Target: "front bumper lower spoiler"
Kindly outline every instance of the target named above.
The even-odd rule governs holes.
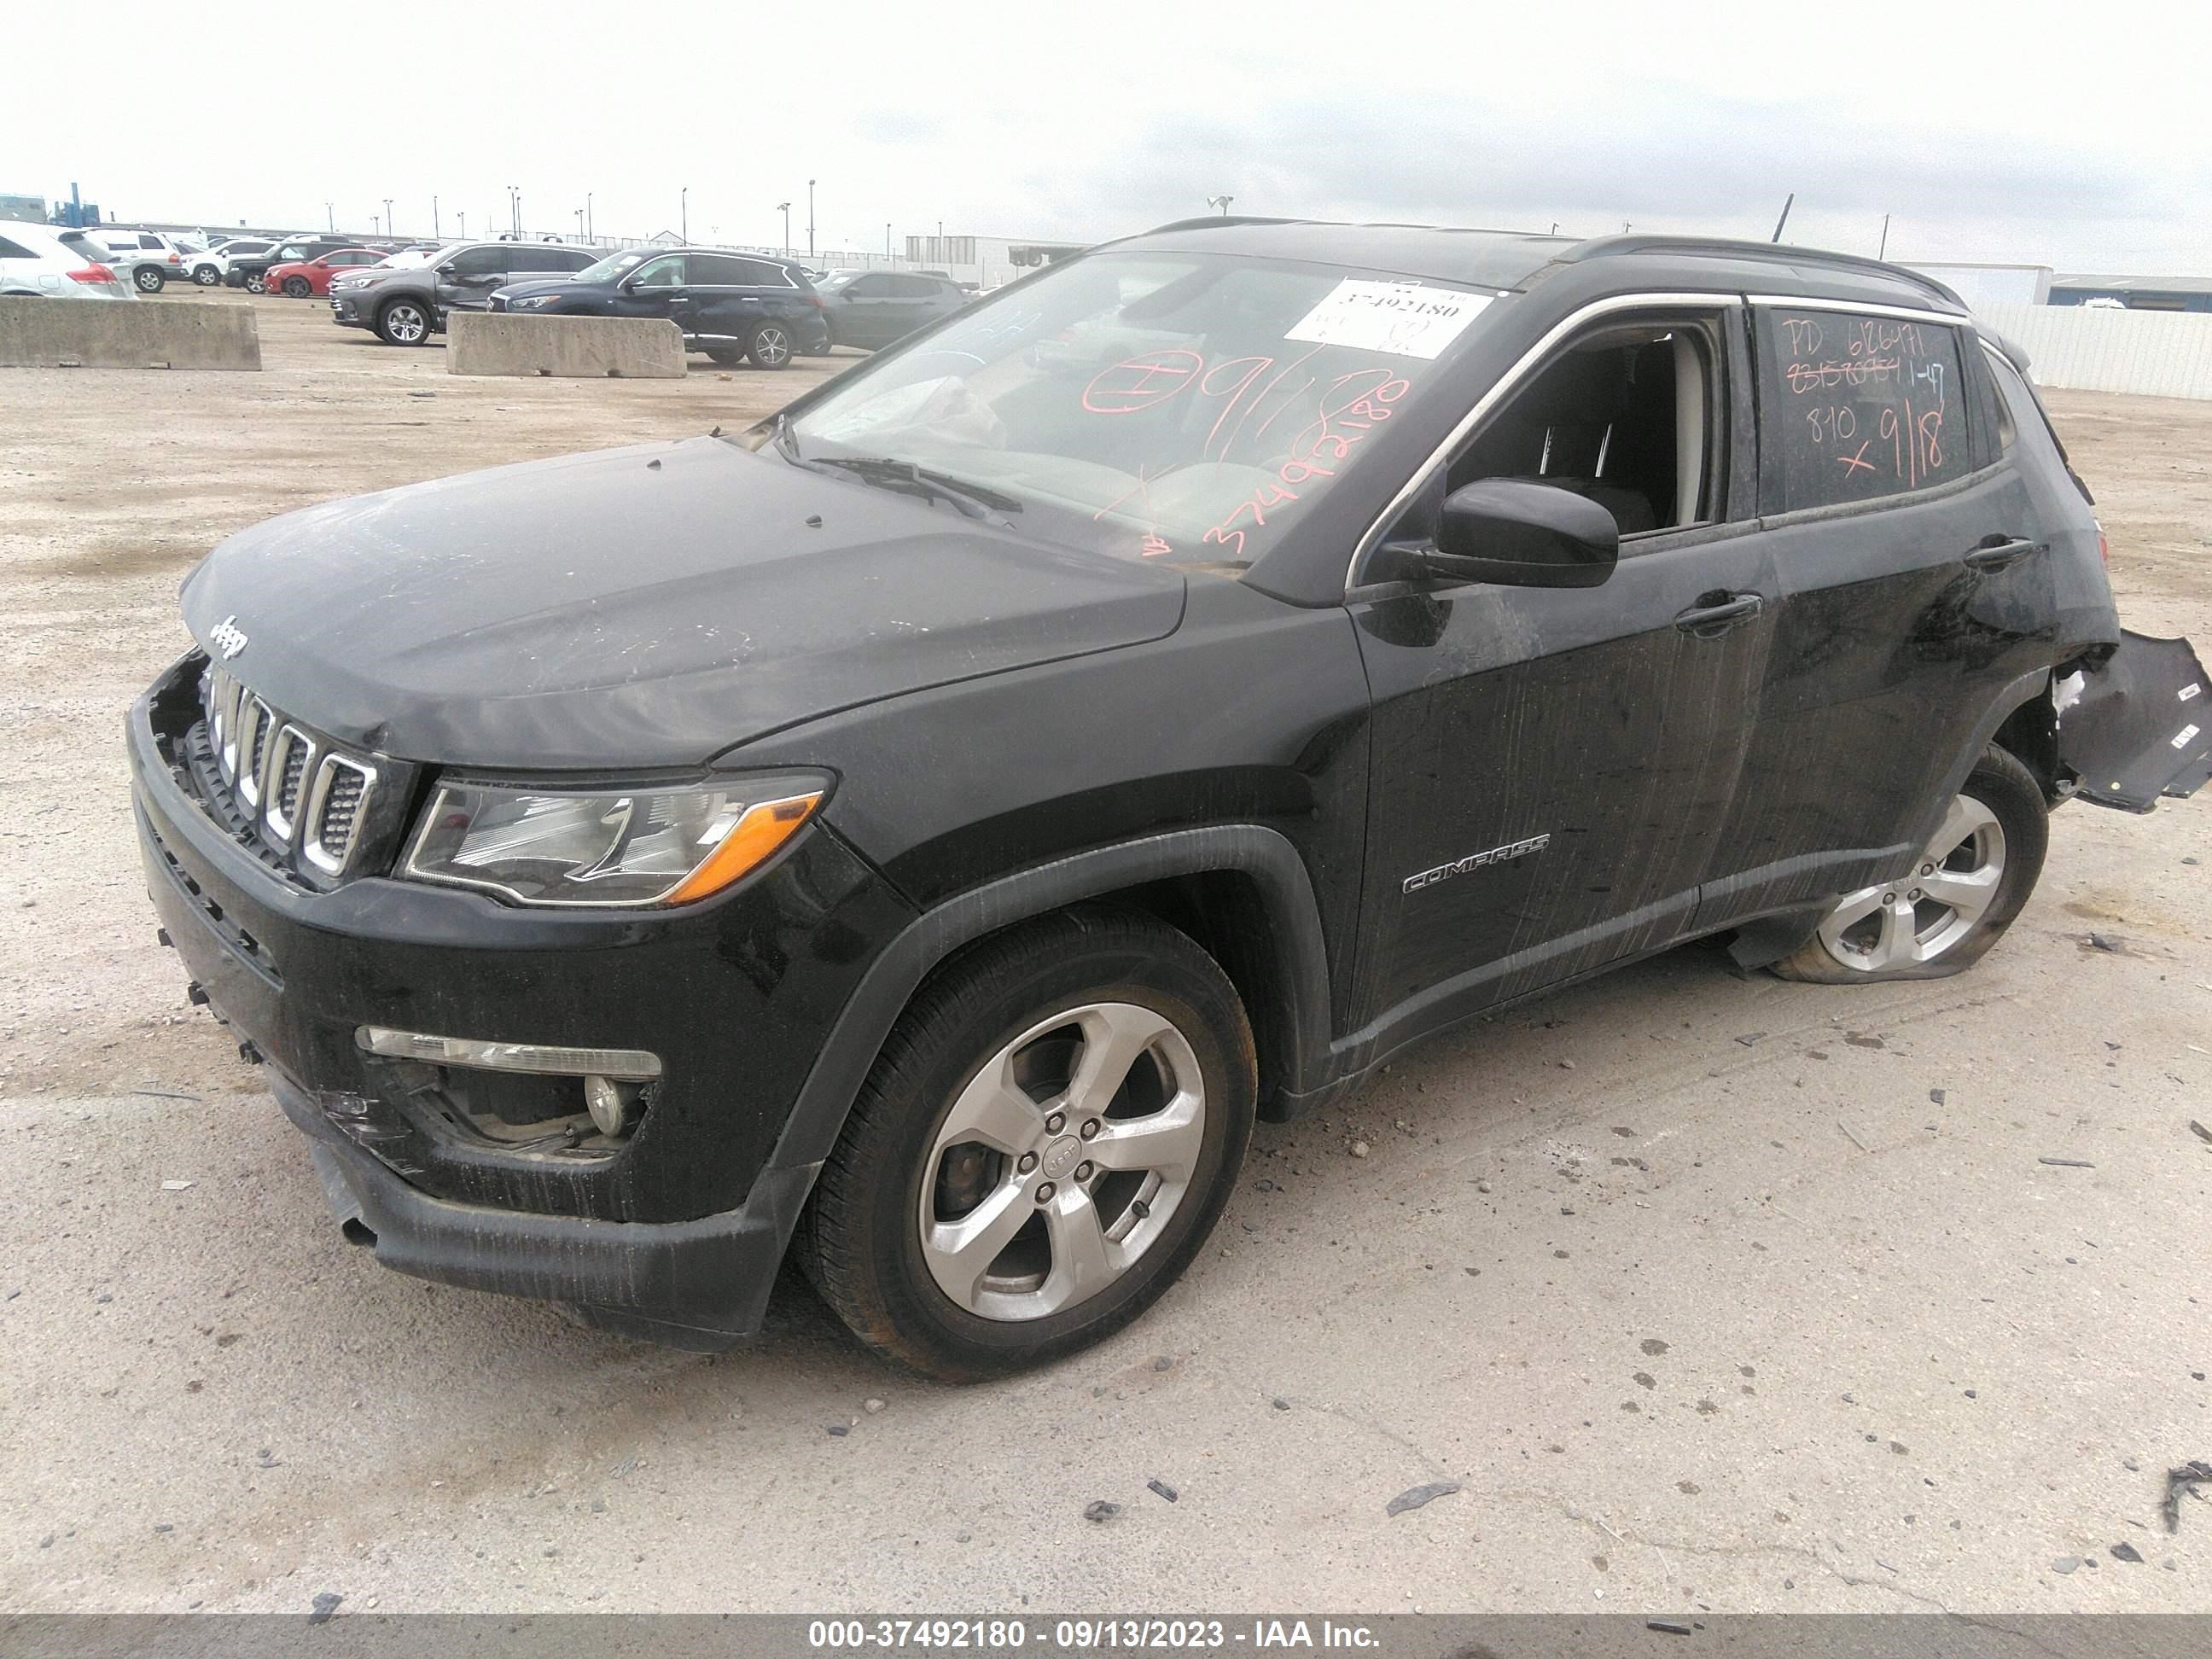
[[[310,1138],[311,1152],[332,1212],[349,1239],[373,1249],[380,1265],[433,1282],[571,1304],[587,1324],[702,1352],[729,1349],[757,1333],[787,1240],[814,1180],[815,1167],[763,1170],[741,1209],[685,1222],[625,1223],[509,1211],[436,1199],[409,1185],[341,1134],[313,1095],[278,1073],[269,1079],[285,1114]]]

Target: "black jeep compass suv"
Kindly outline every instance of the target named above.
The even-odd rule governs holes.
[[[934,1375],[979,1378],[1067,1352],[1132,1320],[1193,1261],[1231,1189],[1254,1121],[1311,1110],[1446,1024],[1705,934],[1730,931],[1739,961],[1838,985],[1956,971],[1988,950],[2027,900],[2045,853],[2046,810],[2073,794],[2141,811],[2212,772],[2201,671],[2187,644],[2122,635],[2092,514],[2017,357],[1941,286],[1901,269],[1807,250],[1632,236],[1589,242],[1437,229],[1208,219],[1137,236],[1045,270],[808,394],[753,431],[519,465],[299,511],[228,540],[187,580],[183,608],[198,644],[129,714],[137,826],[162,933],[304,1133],[346,1233],[410,1274],[567,1303],[603,1328],[712,1348],[751,1334],[787,1252],[864,1341]]]

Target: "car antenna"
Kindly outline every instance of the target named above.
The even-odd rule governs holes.
[[[1775,243],[1779,243],[1786,222],[1794,202],[1794,191],[1788,195],[1771,240]]]

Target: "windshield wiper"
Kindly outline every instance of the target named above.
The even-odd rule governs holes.
[[[840,468],[868,483],[895,489],[902,489],[946,502],[969,518],[996,523],[991,508],[1000,514],[1021,512],[1024,504],[1017,498],[908,462],[884,458],[811,458],[806,465]]]

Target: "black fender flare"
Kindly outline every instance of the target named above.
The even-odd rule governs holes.
[[[1293,1072],[1283,1083],[1290,1091],[1309,1091],[1326,1081],[1329,1065],[1329,986],[1326,945],[1310,873],[1294,847],[1280,832],[1259,825],[1233,824],[1171,831],[1074,854],[1000,878],[950,898],[917,917],[879,953],[834,1024],[763,1171],[805,1171],[807,1182],[834,1148],[848,1112],[890,1031],[927,975],[957,948],[1014,923],[1137,884],[1180,876],[1232,870],[1253,878],[1261,891],[1284,969]]]
[[[2026,673],[2008,683],[1992,700],[1942,774],[1937,790],[1905,828],[1905,840],[1915,849],[1923,847],[1940,824],[1943,812],[2000,730],[2023,706],[2049,693],[2053,672],[2046,667]],[[1731,959],[1746,969],[1765,966],[1790,954],[1812,939],[1831,906],[1824,903],[1756,919],[1740,926],[1729,947]]]

